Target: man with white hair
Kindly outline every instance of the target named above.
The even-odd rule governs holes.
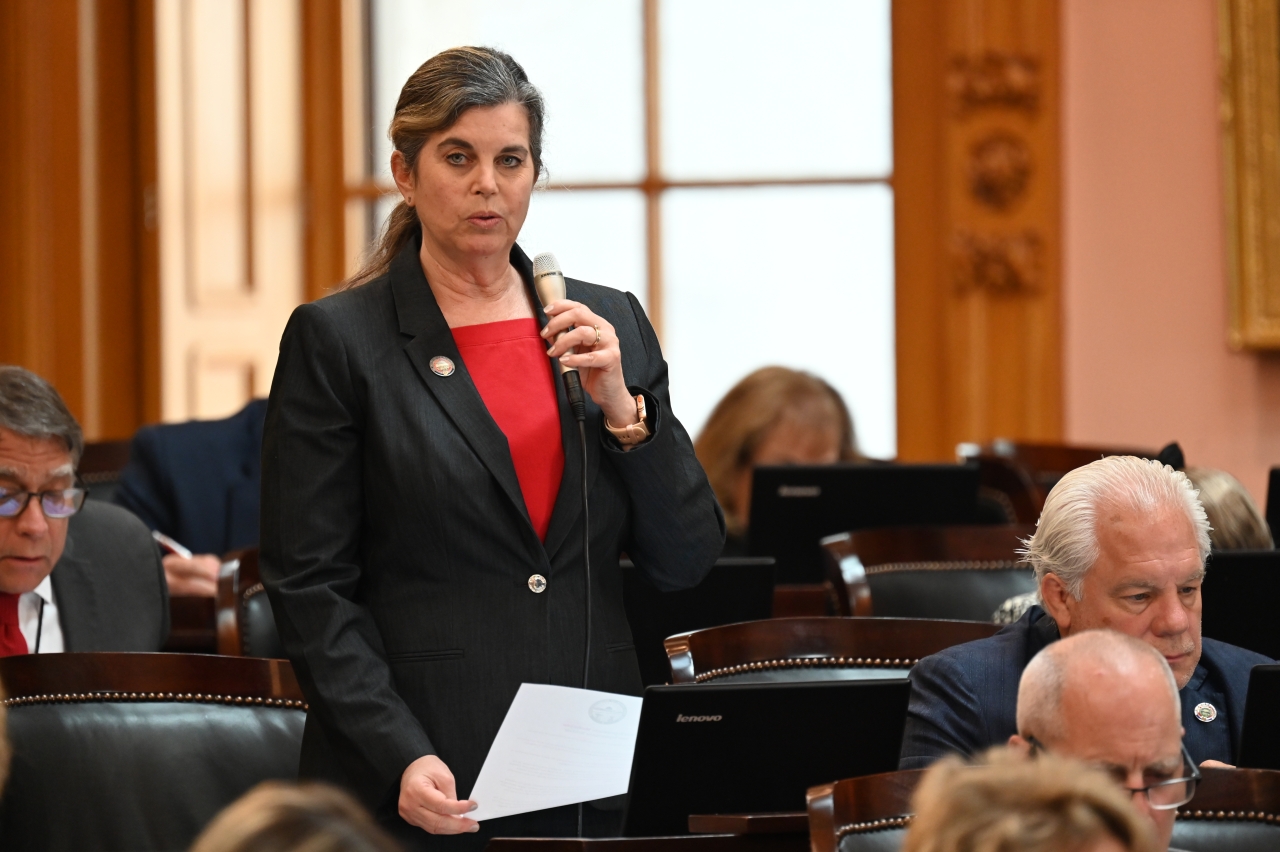
[[[922,660],[911,672],[912,690],[899,767],[919,768],[948,753],[974,754],[1015,734],[1018,681],[1029,661],[1049,643],[1090,629],[1109,628],[1148,643],[1166,659],[1178,685],[1187,748],[1198,763],[1209,759],[1230,763],[1240,734],[1249,673],[1253,665],[1272,662],[1261,655],[1201,636],[1201,589],[1209,547],[1208,522],[1186,475],[1154,461],[1119,456],[1104,458],[1068,473],[1049,494],[1035,534],[1026,544],[1025,555],[1036,573],[1042,603],[991,638],[957,646]]]
[[[1163,655],[1145,642],[1110,630],[1087,630],[1046,647],[1030,661],[1022,675],[1017,698],[1017,733],[1009,738],[1009,747],[1030,756],[1043,752],[1077,759],[1105,770],[1131,794],[1135,809],[1153,822],[1160,850],[1168,849],[1177,808],[1192,798],[1200,772],[1182,744],[1181,700],[1175,678]]]

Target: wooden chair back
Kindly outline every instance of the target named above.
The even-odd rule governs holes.
[[[972,457],[979,469],[979,495],[999,504],[1004,510],[1008,523],[1015,524],[1035,524],[1043,507],[1046,492],[1038,486],[1027,469],[1013,459],[991,454],[982,454]]]
[[[911,798],[925,770],[907,770],[842,780],[812,788],[806,794],[810,833],[810,847],[813,852],[851,852],[851,847],[859,849],[897,849],[911,817]]]
[[[89,489],[91,498],[111,502],[118,484],[120,476],[129,459],[131,442],[127,440],[86,443],[76,473]]]
[[[282,658],[284,653],[274,622],[271,607],[259,572],[259,551],[256,546],[227,554],[219,579],[216,604],[217,653],[224,655]]]
[[[1280,771],[1256,769],[1218,769],[1204,768],[1195,796],[1178,811],[1171,847],[1190,849],[1213,849],[1219,852],[1257,852],[1280,849]]]
[[[723,626],[678,634],[664,641],[672,671],[672,683],[699,683],[752,673],[794,671],[803,675],[800,679],[826,679],[841,669],[909,668],[924,657],[955,645],[993,635],[1000,628],[988,623],[913,619],[808,617],[804,618],[781,618]]]
[[[881,615],[898,616],[918,614],[882,610],[877,614],[871,587],[871,576],[899,572],[1005,572],[1016,569],[1022,563],[1016,552],[1023,540],[1036,532],[1033,525],[989,525],[977,526],[895,527],[855,531],[827,537],[822,543],[828,580],[834,591],[839,614],[862,616]],[[976,616],[986,620],[1004,598],[992,605],[977,607],[984,614]],[[957,606],[965,605],[966,601],[957,601]]]
[[[1041,490],[1046,495],[1064,474],[1106,456],[1127,455],[1153,459],[1158,453],[1156,449],[1020,442],[1004,440],[998,440],[983,448],[983,453],[1009,458],[1023,467]]]

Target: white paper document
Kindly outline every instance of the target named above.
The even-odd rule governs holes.
[[[478,808],[467,816],[478,821],[620,795],[627,792],[642,703],[642,698],[573,688],[523,683],[505,717],[468,798],[476,802]]]

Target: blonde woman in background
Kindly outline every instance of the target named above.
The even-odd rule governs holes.
[[[1158,852],[1151,825],[1139,816],[1126,793],[1105,774],[1080,763],[1043,754],[1031,762],[1003,749],[992,749],[978,765],[968,765],[956,757],[945,758],[928,770],[913,798],[914,819],[905,838],[903,852],[1120,852]]]
[[[725,556],[746,555],[746,535],[749,518],[753,468],[758,465],[819,464],[861,460],[852,419],[840,394],[830,384],[809,373],[773,365],[756,370],[741,380],[717,403],[693,447],[725,514],[728,536],[725,547]]]
[[[198,838],[189,852],[399,852],[400,848],[352,797],[335,788],[317,783],[296,785],[277,782],[263,782],[219,813]]]
[[[1197,490],[1211,527],[1210,536],[1213,551],[1240,550],[1273,550],[1274,544],[1267,522],[1248,492],[1238,480],[1225,471],[1210,468],[1188,467],[1184,472]]]

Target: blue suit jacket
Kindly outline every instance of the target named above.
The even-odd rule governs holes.
[[[227,419],[152,426],[140,429],[132,441],[129,460],[113,500],[136,514],[148,527],[167,534],[195,552],[220,555],[232,550],[259,544],[262,439],[267,400],[255,400]]]
[[[899,768],[904,769],[922,768],[948,753],[971,755],[995,745],[1003,745],[1016,731],[1016,700],[1021,673],[1033,656],[1060,636],[1055,622],[1040,606],[1034,606],[1018,621],[989,638],[959,645],[923,659],[910,673],[912,687]],[[1210,758],[1233,764],[1241,732],[1250,669],[1255,665],[1274,662],[1259,654],[1205,637],[1200,662],[1190,682],[1180,692],[1186,748],[1197,763]],[[1194,708],[1206,700],[1217,709],[1217,718],[1206,724],[1195,717]]]

